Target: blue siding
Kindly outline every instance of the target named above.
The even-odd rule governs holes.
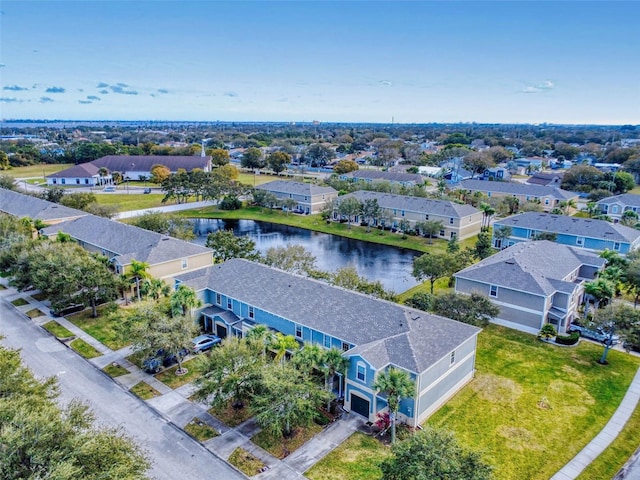
[[[372,388],[374,381],[376,370],[372,368],[370,364],[364,360],[361,356],[357,355],[349,356],[349,366],[347,372],[347,377],[352,381],[359,384]],[[365,382],[363,382],[357,378],[357,369],[358,363],[365,366]]]

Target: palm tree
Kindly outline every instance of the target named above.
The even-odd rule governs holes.
[[[199,307],[202,303],[193,289],[185,285],[181,284],[170,297],[171,312],[172,316],[183,315],[191,318],[193,309]]]
[[[373,387],[378,393],[387,393],[387,401],[390,413],[391,431],[391,441],[395,444],[396,434],[396,417],[400,404],[401,398],[411,398],[415,391],[415,384],[406,371],[390,367],[386,372],[380,373],[377,377]]]
[[[274,360],[284,365],[285,356],[288,350],[296,350],[300,347],[297,341],[292,335],[285,335],[279,332],[270,339],[268,347],[276,353]]]
[[[342,384],[344,376],[349,364],[349,360],[343,356],[343,352],[337,348],[334,347],[324,352],[322,370],[325,375],[325,384],[328,391],[332,392],[332,381],[336,373],[341,374],[339,385],[339,389],[338,398],[342,397]],[[330,407],[330,401],[327,408],[327,411]]]
[[[491,217],[495,214],[495,210],[489,203],[481,202],[478,208],[483,212],[483,219],[481,227],[482,230],[487,230],[490,225],[490,221]]]
[[[615,292],[615,288],[611,281],[604,278],[599,278],[593,281],[585,283],[584,288],[585,294],[592,296],[594,299],[594,305],[596,314],[600,304],[603,300],[612,298]],[[587,318],[589,307],[589,302],[585,299],[585,318]]]
[[[141,290],[144,295],[149,297],[155,300],[158,300],[162,297],[168,297],[171,293],[171,287],[166,283],[162,280],[153,278],[148,278],[143,281],[141,286]]]
[[[324,350],[318,344],[305,343],[304,347],[295,354],[292,360],[295,365],[307,376],[310,376],[314,370],[321,370],[322,368],[324,357]]]
[[[271,332],[266,325],[258,324],[246,333],[245,337],[248,342],[259,344],[261,349],[263,358],[266,353],[266,348],[270,341],[272,336]]]
[[[148,263],[134,260],[132,260],[130,268],[128,272],[127,277],[135,280],[138,301],[142,300],[141,299],[140,290],[140,280],[150,278],[150,275],[147,270],[150,266]]]

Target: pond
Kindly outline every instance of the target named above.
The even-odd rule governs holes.
[[[208,233],[222,229],[233,230],[235,235],[249,235],[256,244],[256,248],[263,254],[271,247],[285,246],[291,244],[301,245],[316,257],[316,266],[321,270],[333,272],[344,266],[353,265],[359,274],[371,281],[379,281],[384,285],[385,289],[400,293],[419,284],[411,274],[413,261],[420,253],[415,251],[350,239],[288,226],[250,220],[193,219],[195,224],[194,231],[198,237],[193,241],[204,246]]]

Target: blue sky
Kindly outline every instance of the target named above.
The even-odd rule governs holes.
[[[409,123],[448,122],[640,124],[640,2],[535,1],[449,1],[427,2],[344,1],[232,2],[202,1],[3,1],[0,5],[0,118],[143,120],[385,122]]]

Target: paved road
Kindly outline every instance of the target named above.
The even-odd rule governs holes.
[[[38,377],[58,376],[61,394],[65,402],[77,398],[90,405],[100,423],[112,426],[120,425],[148,452],[153,464],[150,474],[152,478],[160,480],[181,478],[202,479],[206,478],[237,479],[246,478],[151,410],[148,406],[101,373],[90,364],[21,315],[4,299],[0,299],[0,335],[4,336],[0,343],[12,348],[20,348],[23,361]]]

